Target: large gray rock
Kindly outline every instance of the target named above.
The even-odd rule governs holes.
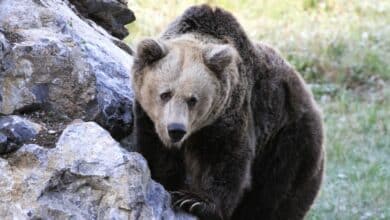
[[[195,219],[183,213],[176,213],[170,209],[170,196],[161,185],[151,180],[146,161],[138,153],[130,153],[121,148],[117,142],[112,139],[108,132],[92,122],[86,123],[76,123],[67,127],[61,136],[55,148],[49,149],[34,145],[25,145],[7,159],[0,159],[0,219],[130,219],[134,220],[141,219]]]
[[[129,49],[122,43],[92,21],[78,16],[77,9],[66,0],[1,0],[0,5],[0,114],[27,113],[39,109],[56,113],[55,117],[60,117],[72,119],[79,118],[96,121],[110,132],[115,138],[119,139],[130,133],[132,122],[132,108],[133,94],[130,84],[130,71],[133,60],[132,56],[128,53]],[[98,1],[79,1],[84,4]],[[130,20],[123,18],[123,23]],[[115,5],[112,0],[110,5]],[[119,13],[126,14],[123,10]]]

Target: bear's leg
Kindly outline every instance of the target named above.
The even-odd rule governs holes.
[[[193,152],[187,148],[187,157],[186,164],[197,164],[197,169],[192,169],[189,174],[192,180],[186,189],[173,193],[173,206],[184,210],[197,216],[202,220],[222,219],[229,220],[232,214],[243,194],[244,190],[248,185],[250,176],[250,166],[252,162],[253,152],[248,148],[248,144],[244,144],[246,141],[241,141],[241,147],[239,144],[240,138],[238,135],[228,141],[223,141],[218,139],[211,143],[225,143],[223,145],[204,148],[206,152],[200,152],[200,147],[195,147]],[[200,138],[204,141],[213,139],[212,138]],[[197,146],[211,146],[206,144]]]
[[[252,186],[250,191],[246,192],[243,199],[233,215],[233,219],[242,219],[289,220],[302,219],[312,204],[318,191],[322,179],[323,165],[322,134],[322,128],[317,119],[303,118],[300,122],[296,122],[281,130],[270,143],[261,150],[255,160],[252,170]]]
[[[233,161],[237,158],[226,158],[229,164],[222,162],[214,167],[211,167],[206,169],[202,169],[202,173],[198,180],[198,182],[192,186],[189,186],[189,190],[184,190],[173,193],[173,206],[184,210],[197,216],[202,220],[229,220],[243,193],[246,176],[242,174],[248,173],[249,165],[245,164],[251,162],[246,160],[238,161]]]
[[[301,185],[301,187],[297,187],[294,193],[293,191],[288,198],[282,202],[276,211],[277,219],[303,219],[306,213],[308,212],[311,205],[318,192],[318,190],[321,184],[322,179],[323,167],[323,162],[322,160],[320,170],[319,168],[318,173],[308,180],[305,185]],[[295,215],[289,216],[293,213],[297,213]]]
[[[134,133],[136,149],[144,156],[148,163],[151,173],[152,178],[163,185],[168,190],[176,190],[184,185],[185,177],[185,173],[184,166],[181,154],[178,150],[172,150],[168,149],[163,145],[155,131],[154,124],[146,114],[138,102],[136,102],[134,107],[135,119]]]

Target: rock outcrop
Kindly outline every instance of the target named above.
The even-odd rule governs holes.
[[[131,21],[130,17],[134,17],[130,10],[125,10],[123,1],[104,1],[98,0],[78,1],[77,7],[65,0],[1,0],[0,5],[0,114],[28,113],[40,109],[57,113],[54,117],[66,117],[70,119],[79,119],[96,121],[110,132],[115,138],[120,139],[130,133],[132,122],[132,108],[133,94],[130,85],[130,70],[132,63],[132,56],[128,53],[130,49],[94,22],[78,15],[86,13],[100,22],[106,18],[117,24],[114,29],[126,22]],[[103,6],[107,9],[104,14],[100,11]],[[117,8],[123,8],[115,14]],[[91,16],[96,12],[97,16]],[[86,11],[77,12],[82,9]]]
[[[192,219],[184,213],[175,213],[170,207],[170,196],[161,185],[151,180],[146,161],[137,153],[127,152],[102,128],[93,122],[71,124],[63,132],[55,148],[50,149],[31,144],[25,145],[16,152],[5,159],[0,158],[0,219],[146,219]]]

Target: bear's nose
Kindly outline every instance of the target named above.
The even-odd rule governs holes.
[[[175,143],[181,140],[186,133],[185,125],[177,123],[173,123],[168,125],[168,133],[172,141]]]

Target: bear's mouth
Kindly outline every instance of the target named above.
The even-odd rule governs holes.
[[[185,139],[185,135],[182,139],[181,137],[180,140],[174,140],[171,138],[170,137],[167,141],[167,143],[163,143],[167,146],[165,147],[172,148],[180,148],[182,145]]]
[[[184,139],[178,140],[180,141],[173,142],[173,141],[169,139],[166,141],[162,140],[163,143],[165,147],[170,148],[180,148],[182,145],[184,141]]]

